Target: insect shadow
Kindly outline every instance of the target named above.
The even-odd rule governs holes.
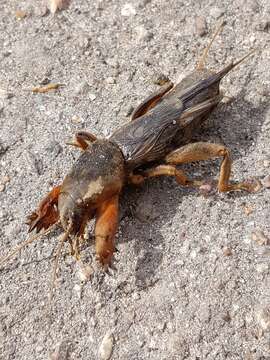
[[[121,243],[135,240],[134,251],[136,257],[135,276],[135,283],[138,288],[144,289],[155,283],[158,279],[158,269],[162,263],[167,241],[160,230],[164,226],[168,226],[175,214],[177,208],[181,208],[182,196],[189,196],[193,192],[195,197],[198,191],[182,188],[172,179],[161,179],[156,178],[148,181],[134,191],[134,187],[128,187],[121,199],[122,217],[120,224],[122,231],[122,235],[117,241]],[[246,92],[242,90],[234,99],[232,104],[221,106],[213,113],[192,141],[204,141],[220,143],[226,145],[231,151],[233,160],[239,159],[253,147],[261,131],[269,105],[266,101],[257,106],[245,99]],[[218,178],[219,172],[220,160],[195,162],[194,164],[181,166],[192,178],[194,170],[199,173],[201,178],[208,179]],[[256,196],[242,191],[229,193],[223,196],[230,197],[241,197]],[[226,200],[217,194],[209,195],[220,201]],[[144,206],[148,207],[145,211]],[[137,211],[138,206],[141,210]]]

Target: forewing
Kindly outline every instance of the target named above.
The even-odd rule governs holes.
[[[156,160],[162,157],[166,153],[166,149],[170,146],[172,140],[178,128],[177,120],[181,117],[182,109],[181,103],[179,102],[178,106],[172,106],[169,104],[162,104],[149,111],[146,115],[142,116],[135,121],[125,125],[112,135],[111,139],[119,144],[125,156],[127,162],[134,164],[136,166],[144,162],[149,161]]]

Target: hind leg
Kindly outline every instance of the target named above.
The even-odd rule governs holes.
[[[137,175],[129,175],[130,182],[137,185],[142,183],[147,178],[159,176],[174,176],[180,185],[190,187],[198,187],[202,185],[203,181],[190,179],[185,175],[183,171],[176,168],[176,165],[187,163],[218,158],[222,158],[222,162],[220,168],[220,173],[218,183],[218,190],[221,192],[226,192],[239,190],[243,190],[251,192],[257,191],[260,187],[259,181],[254,184],[246,182],[242,182],[233,184],[230,181],[231,167],[232,163],[229,151],[225,146],[210,143],[198,142],[181,147],[172,152],[165,157],[165,162],[169,165],[160,165],[156,167],[148,169]]]
[[[243,190],[247,191],[252,192],[257,190],[259,184],[254,184],[243,182],[232,184],[230,180],[232,162],[229,150],[225,146],[216,144],[201,142],[189,144],[178,149],[174,151],[167,155],[165,159],[166,163],[177,165],[176,164],[190,163],[190,162],[206,160],[218,158],[222,158],[220,169],[220,173],[218,183],[218,190],[221,192],[225,192],[239,190]]]

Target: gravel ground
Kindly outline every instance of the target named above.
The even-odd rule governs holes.
[[[0,359],[100,359],[231,359],[270,359],[270,240],[269,209],[270,121],[269,103],[270,85],[270,2],[266,0],[183,1],[141,0],[127,2],[120,0],[72,1],[68,9],[51,15],[40,0],[18,1],[0,0],[1,11],[0,28],[0,222],[1,256],[28,236],[25,219],[52,186],[59,183],[80,152],[64,144],[79,129],[87,129],[104,137],[127,121],[132,108],[156,88],[152,81],[161,73],[175,81],[192,70],[221,17],[228,23],[214,44],[208,60],[208,66],[217,69],[255,48],[262,49],[222,80],[222,87],[234,101],[219,106],[197,138],[225,144],[231,149],[234,161],[233,176],[235,180],[257,177],[263,181],[264,187],[255,194],[238,193],[224,194],[213,193],[205,195],[179,187],[173,179],[153,179],[140,188],[127,188],[121,200],[121,218],[118,235],[117,268],[110,277],[97,270],[92,262],[93,246],[86,246],[83,253],[84,268],[69,255],[62,258],[51,309],[48,316],[48,299],[55,248],[60,231],[55,232],[24,249],[0,270]],[[219,160],[186,167],[195,176],[217,177]],[[32,94],[31,89],[49,81],[65,85],[58,90],[42,94]]]

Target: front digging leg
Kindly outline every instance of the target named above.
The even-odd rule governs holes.
[[[58,200],[61,189],[61,185],[60,185],[53,188],[50,192],[40,203],[38,209],[28,216],[27,221],[28,226],[29,224],[29,232],[35,229],[38,233],[43,229],[47,229],[58,221],[59,219]]]
[[[118,225],[118,208],[119,196],[117,195],[106,201],[97,209],[95,229],[96,252],[96,256],[101,265],[106,268],[110,266],[115,248],[114,240]]]

